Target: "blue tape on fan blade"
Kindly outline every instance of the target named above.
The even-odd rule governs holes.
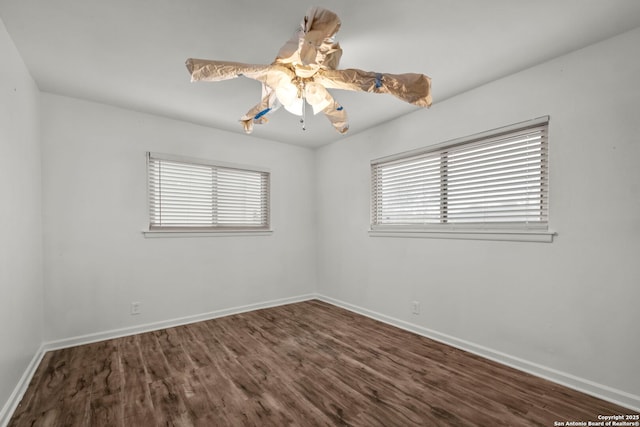
[[[266,114],[271,111],[271,108],[266,108],[254,116],[254,120],[256,120],[260,118]]]
[[[381,73],[377,73],[375,77],[375,86],[376,88],[380,88],[382,85],[382,75]]]

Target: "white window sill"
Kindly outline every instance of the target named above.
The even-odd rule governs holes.
[[[165,230],[143,230],[142,232],[145,238],[180,238],[203,237],[228,237],[251,236],[268,236],[273,234],[273,229],[267,230],[232,230],[210,231],[201,231]]]
[[[415,238],[457,239],[476,240],[507,241],[552,243],[556,232],[536,230],[532,231],[492,230],[445,230],[441,231],[427,230],[405,229],[403,230],[369,230],[369,236],[374,237],[392,237]]]

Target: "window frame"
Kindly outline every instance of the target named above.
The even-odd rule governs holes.
[[[548,183],[549,179],[548,140],[547,136],[548,130],[549,116],[543,116],[538,118],[471,135],[437,144],[371,160],[370,226],[368,235],[376,237],[413,237],[521,241],[552,242],[556,233],[549,230],[549,192]],[[541,149],[543,150],[541,157],[541,190],[544,194],[545,207],[541,210],[546,216],[544,222],[476,222],[472,223],[454,222],[442,221],[443,216],[442,208],[447,209],[448,198],[447,185],[447,161],[442,161],[442,156],[447,156],[447,149],[459,149],[463,147],[473,147],[513,133],[541,126],[545,127]],[[439,213],[436,220],[430,223],[412,223],[382,224],[377,221],[378,200],[376,196],[377,182],[376,168],[406,160],[409,161],[421,157],[432,157],[440,162],[440,170],[438,175]]]
[[[271,220],[271,171],[267,168],[225,162],[214,160],[154,152],[145,152],[146,158],[147,206],[147,225],[143,233],[147,237],[195,237],[218,236],[259,235],[269,235],[273,232]],[[165,226],[152,224],[152,212],[151,163],[152,159],[163,161],[174,162],[189,165],[209,167],[213,169],[230,170],[262,174],[266,177],[265,204],[263,213],[266,217],[266,224],[258,226],[254,225],[243,226],[239,225],[206,225],[202,226],[196,225],[169,225]],[[212,194],[217,191],[212,187]]]

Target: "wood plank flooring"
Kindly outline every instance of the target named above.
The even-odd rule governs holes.
[[[413,426],[553,426],[555,421],[597,421],[597,415],[632,414],[629,410],[322,302],[314,300],[225,317],[203,322],[46,353],[9,425],[13,427],[28,426]]]

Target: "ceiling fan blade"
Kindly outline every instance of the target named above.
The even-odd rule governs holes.
[[[191,81],[206,81],[213,82],[233,79],[242,76],[258,80],[264,77],[271,67],[270,65],[248,64],[236,62],[208,60],[189,58],[185,64],[191,76]]]
[[[298,29],[279,51],[274,62],[278,64],[295,64],[296,74],[300,77],[306,78],[311,77],[319,68],[336,69],[342,54],[342,50],[334,38],[341,25],[340,19],[334,12],[318,7],[311,7],[303,19]]]
[[[339,133],[343,134],[348,131],[349,127],[346,110],[340,105],[332,98],[330,104],[322,110],[326,118],[330,121],[333,126]]]
[[[253,132],[253,124],[265,124],[268,120],[266,116],[281,107],[274,90],[265,84],[262,85],[262,98],[260,102],[252,108],[239,120],[243,126],[246,133],[249,134]]]
[[[375,93],[388,93],[408,103],[421,107],[428,107],[432,104],[431,89],[431,79],[426,75],[414,73],[397,74],[379,73],[365,71],[357,69],[331,70],[327,69],[319,71],[314,77],[314,81],[328,88]]]

